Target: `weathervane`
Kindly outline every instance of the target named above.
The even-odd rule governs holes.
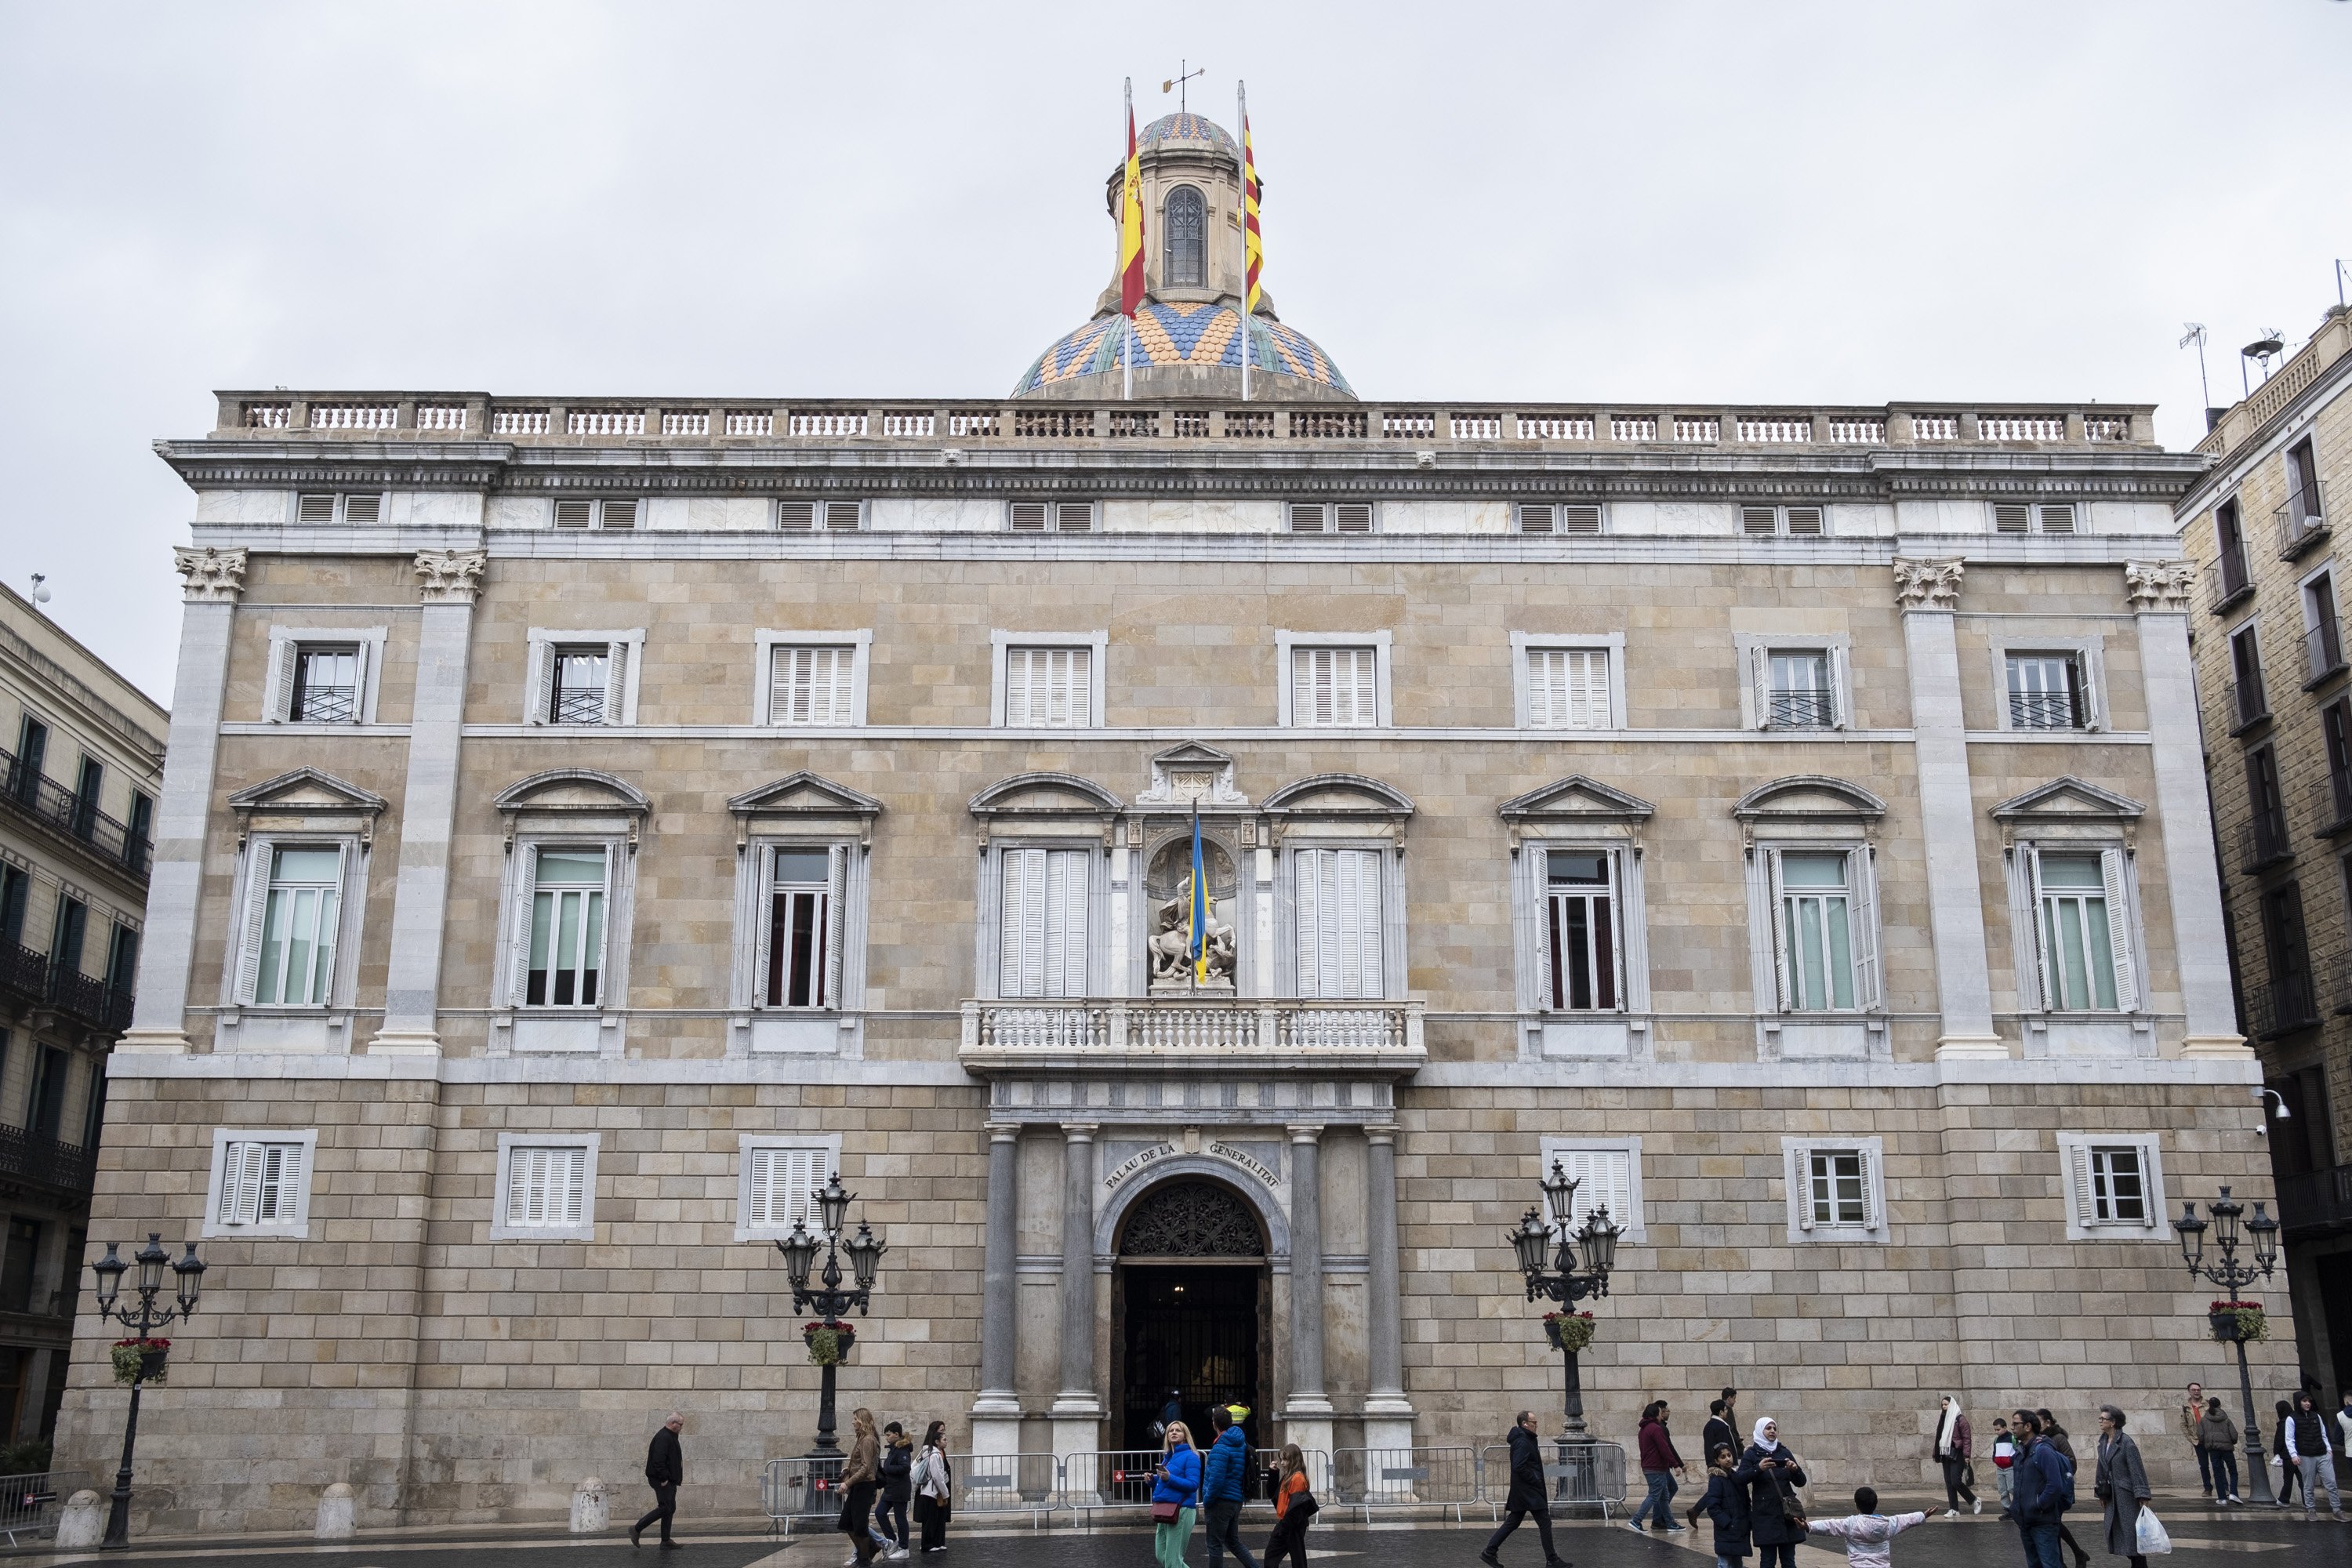
[[[1180,58],[1180,72],[1179,77],[1163,81],[1162,88],[1163,94],[1172,91],[1178,92],[1180,99],[1180,110],[1189,112],[1187,85],[1191,79],[1205,75],[1205,67],[1189,70],[1185,68],[1189,62]]]

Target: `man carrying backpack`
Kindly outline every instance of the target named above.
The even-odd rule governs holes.
[[[2012,1509],[2023,1538],[2027,1568],[2062,1568],[2060,1532],[2063,1513],[2074,1502],[2073,1471],[2059,1449],[2045,1436],[2040,1417],[2031,1411],[2014,1411],[2014,1430],[2022,1447],[2013,1468],[2016,1478]]]

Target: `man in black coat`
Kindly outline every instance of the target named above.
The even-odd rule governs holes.
[[[678,1436],[683,1425],[683,1415],[674,1410],[651,1439],[645,1468],[646,1479],[655,1492],[656,1507],[634,1524],[629,1533],[633,1548],[638,1545],[641,1533],[648,1525],[659,1522],[661,1545],[665,1549],[676,1549],[680,1544],[671,1537],[677,1487],[683,1482],[682,1452]]]
[[[1482,1550],[1480,1560],[1491,1568],[1499,1568],[1498,1549],[1528,1515],[1534,1518],[1545,1550],[1547,1568],[1573,1568],[1555,1550],[1547,1497],[1541,1446],[1533,1412],[1521,1410],[1508,1436],[1511,1458],[1510,1480],[1504,1520]]]
[[[1743,1448],[1736,1429],[1730,1398],[1715,1399],[1709,1405],[1709,1417],[1703,1428],[1700,1450],[1704,1462],[1711,1468],[1715,1449],[1719,1446],[1730,1448],[1736,1459]],[[1725,1392],[1727,1396],[1736,1394],[1736,1391],[1727,1388]]]

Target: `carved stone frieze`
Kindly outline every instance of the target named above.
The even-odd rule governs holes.
[[[2155,562],[2127,561],[2125,565],[2126,586],[2131,608],[2135,613],[2187,611],[2195,576],[2194,564],[2184,560]]]
[[[1964,562],[1958,558],[1927,560],[1897,557],[1891,563],[1895,581],[1898,608],[1904,612],[1919,611],[1950,613],[1955,610],[1965,571]]]
[[[473,604],[477,599],[487,558],[485,551],[420,552],[415,558],[414,568],[420,583],[420,598],[424,604]]]
[[[173,564],[184,579],[184,598],[192,603],[235,603],[240,597],[247,560],[247,549],[174,548]]]

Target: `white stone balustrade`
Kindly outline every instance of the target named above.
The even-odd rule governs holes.
[[[1207,998],[1171,997],[967,1002],[963,1004],[961,1060],[990,1067],[1114,1057],[1205,1065],[1295,1060],[1327,1068],[1338,1061],[1373,1062],[1407,1068],[1425,1059],[1421,1004],[1367,1001],[1336,1002]]]

